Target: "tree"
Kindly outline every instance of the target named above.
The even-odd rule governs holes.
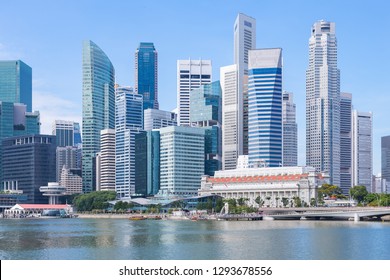
[[[349,191],[352,198],[354,199],[359,203],[363,202],[364,201],[366,196],[367,196],[368,192],[365,186],[355,186],[349,189],[351,190]]]
[[[342,191],[339,186],[327,184],[323,184],[318,190],[318,198],[319,200],[323,200],[325,198],[346,198],[345,195],[342,194]]]
[[[259,195],[257,198],[256,196],[255,202],[260,206],[258,207],[262,207],[264,204],[264,200],[262,200],[262,199]]]
[[[293,198],[293,202],[295,207],[302,207],[302,202],[300,198],[296,196],[294,197]]]
[[[311,198],[310,201],[310,206],[313,207],[317,206],[317,202],[315,198]]]
[[[93,192],[85,194],[81,194],[75,197],[73,201],[74,206],[76,207],[78,211],[84,211],[101,210],[105,209],[109,207],[109,205],[108,201],[111,201],[116,199],[116,193],[113,191],[96,191],[98,192]]]
[[[287,207],[289,200],[287,197],[282,197],[282,203],[284,207]]]

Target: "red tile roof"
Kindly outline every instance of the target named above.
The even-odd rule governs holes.
[[[71,207],[69,206],[71,205],[61,204],[54,205],[46,204],[17,204],[24,209],[63,209]]]

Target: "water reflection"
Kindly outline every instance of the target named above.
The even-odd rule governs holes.
[[[186,260],[197,259],[384,259],[390,259],[390,252],[387,248],[390,236],[390,223],[362,223],[327,221],[171,221],[155,220],[133,221],[118,219],[37,219],[35,220],[0,220],[0,259],[7,259],[182,259]]]

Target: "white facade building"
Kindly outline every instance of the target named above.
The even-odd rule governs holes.
[[[157,129],[170,126],[177,126],[177,113],[162,110],[154,109],[147,109],[145,110],[144,111],[144,129],[145,131],[149,131],[155,129]]]
[[[340,95],[340,186],[339,186],[342,190],[344,195],[349,195],[349,190],[352,186],[352,94],[343,92]]]
[[[242,122],[242,117],[239,113],[239,93],[237,89],[238,76],[237,65],[226,66],[220,68],[220,81],[222,93],[222,169],[225,170],[235,169],[236,167],[238,155],[243,154],[242,145],[242,130],[239,130],[240,124],[238,123]]]
[[[170,195],[189,196],[196,195],[200,186],[201,178],[204,173],[204,169],[205,163],[204,159],[205,153],[204,143],[205,135],[205,130],[202,128],[177,126],[160,128],[160,189],[159,194],[164,195]]]
[[[277,207],[282,206],[282,201],[287,200],[290,207],[294,197],[298,197],[304,202],[309,204],[312,199],[317,197],[317,189],[324,183],[328,181],[328,177],[321,173],[317,173],[313,167],[271,167],[269,168],[245,168],[226,171],[216,171],[214,177],[203,176],[199,195],[219,195],[227,199],[232,198],[236,199],[241,198],[247,198],[249,205],[257,205],[255,201],[258,196],[264,201],[264,206]]]
[[[211,83],[212,79],[212,67],[211,60],[177,60],[177,91],[178,125],[183,126],[190,126],[190,94],[191,90],[198,88],[202,85],[205,84]]]
[[[337,66],[337,44],[335,32],[335,22],[318,21],[313,26],[311,30],[311,36],[309,40],[309,65],[306,74],[306,165],[315,167],[318,172],[325,172],[329,174],[330,178],[330,183],[339,186],[340,184],[340,72]]]
[[[352,161],[353,165],[352,170],[352,186],[361,185],[365,186],[367,190],[371,190],[372,178],[373,171],[372,164],[372,112],[359,112],[354,109],[352,120]]]
[[[61,173],[59,184],[65,187],[66,189],[66,193],[67,195],[76,194],[82,193],[82,184],[81,169],[79,170],[74,170],[80,174],[76,174],[72,169],[70,169],[63,167]]]
[[[282,139],[283,145],[283,159],[282,166],[298,166],[298,141],[297,137],[298,133],[298,128],[296,120],[296,105],[293,100],[293,93],[285,91],[284,90],[282,100],[282,111],[283,131],[283,135]]]
[[[101,146],[100,155],[100,160],[96,174],[99,170],[99,175],[96,176],[97,180],[96,185],[97,185],[96,189],[102,191],[109,191],[107,190],[115,191],[115,129],[106,129],[101,131],[101,138],[100,136],[101,141],[100,148]]]

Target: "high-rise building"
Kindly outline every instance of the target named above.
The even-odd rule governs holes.
[[[83,41],[83,118],[82,122],[83,136],[83,155],[82,164],[83,192],[92,192],[95,188],[95,181],[93,177],[93,161],[96,153],[100,151],[100,131],[108,128],[115,129],[115,96],[114,83],[115,77],[114,68],[111,62],[104,52],[92,41]]]
[[[381,174],[382,178],[386,180],[388,182],[390,182],[390,136],[385,136],[381,137]]]
[[[238,73],[236,64],[223,67],[220,68],[220,81],[222,93],[222,170],[231,170],[236,168],[238,156],[242,154],[242,145],[240,145],[240,139],[243,139],[241,130],[239,130],[239,123],[242,118],[239,114],[239,99],[237,87]]]
[[[23,194],[27,195],[27,199],[26,203],[35,203],[37,204],[48,203],[48,198],[43,196],[39,189],[41,186],[45,186],[50,182],[55,182],[56,178],[56,140],[55,136],[49,135],[44,135],[31,134],[27,135],[7,138],[2,141],[2,154],[3,160],[2,164],[3,176],[3,182],[5,182],[17,185],[19,190],[23,191]]]
[[[262,166],[277,167],[282,165],[282,49],[278,48],[267,49],[249,50],[248,107],[248,125],[249,129],[248,152],[249,164],[252,166]]]
[[[177,97],[178,119],[178,125],[183,126],[190,126],[190,92],[194,89],[199,88],[201,85],[210,83],[212,78],[212,66],[210,60],[177,60]]]
[[[66,189],[66,194],[69,195],[82,193],[82,184],[81,169],[68,169],[65,167],[63,167],[60,174],[60,178],[59,185],[65,187]]]
[[[145,110],[144,111],[144,130],[147,131],[164,127],[171,126],[177,126],[177,114],[173,112],[166,111],[155,109],[147,109]]]
[[[335,32],[335,23],[321,20],[315,23],[311,30],[311,36],[309,40],[309,65],[306,74],[306,165],[315,167],[317,172],[326,172],[330,177],[330,183],[335,185],[340,186],[340,72],[337,66],[337,42]]]
[[[142,95],[135,93],[131,87],[117,87],[116,90],[115,117],[115,126],[116,132],[115,141],[115,171],[116,191],[119,198],[128,197],[135,194],[135,135],[142,131],[143,125],[143,99]]]
[[[143,110],[151,108],[154,109],[159,109],[158,96],[158,55],[153,43],[141,42],[135,53],[135,92],[143,96]]]
[[[64,167],[67,169],[74,169],[72,170],[79,169],[81,172],[81,162],[82,152],[81,148],[73,146],[67,146],[65,147],[57,147],[56,152],[56,182],[59,182],[61,179],[61,173]]]
[[[204,174],[213,176],[215,171],[221,170],[221,158],[222,154],[221,143],[221,121],[222,117],[221,106],[221,91],[220,82],[218,81],[209,84],[203,85],[197,89],[192,90],[190,94],[190,122],[192,126],[197,127],[205,128],[205,167]]]
[[[13,61],[0,61],[0,101],[14,103],[22,103],[26,105],[28,112],[32,112],[32,68],[20,60],[15,60]]]
[[[293,93],[285,91],[283,93],[282,115],[283,127],[283,135],[282,139],[283,155],[282,166],[298,166],[298,141],[297,137],[298,133],[298,128],[296,120],[296,106],[293,99]]]
[[[76,146],[76,145],[81,143],[81,141],[80,128],[79,123],[71,121],[61,120],[55,120],[52,126],[52,135],[56,135],[57,142],[57,146],[59,147],[72,146]]]
[[[239,137],[239,155],[248,154],[248,81],[248,72],[249,50],[256,49],[256,19],[241,13],[239,13],[234,24],[234,62],[237,66],[237,90],[238,98],[237,102],[238,106],[238,116],[239,116],[237,129]]]
[[[164,195],[192,196],[197,194],[201,184],[201,177],[204,172],[204,140],[205,130],[201,128],[177,126],[160,128],[160,189],[159,194]]]
[[[349,190],[352,186],[352,94],[343,92],[340,95],[340,187],[344,195],[349,195]]]
[[[96,186],[96,190],[101,191],[115,191],[115,136],[115,129],[106,129],[101,131],[101,148],[96,164],[96,169],[97,167],[96,174],[97,179]]]
[[[365,186],[367,190],[371,190],[373,170],[372,165],[372,112],[359,112],[354,109],[352,117],[352,164],[352,186],[361,185]]]

